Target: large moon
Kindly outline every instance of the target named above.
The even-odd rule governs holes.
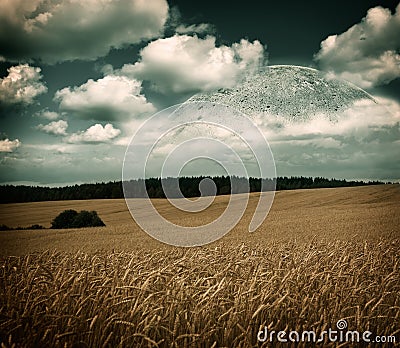
[[[214,92],[196,94],[187,101],[207,101],[225,104],[239,110],[251,117],[262,114],[282,115],[289,121],[305,121],[310,119],[314,116],[324,114],[329,120],[337,120],[339,114],[359,99],[374,100],[367,92],[347,82],[332,78],[328,74],[311,68],[288,65],[267,66],[264,71],[250,76],[233,88],[222,88]]]

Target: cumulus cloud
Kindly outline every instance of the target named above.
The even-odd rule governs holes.
[[[155,111],[154,106],[148,102],[145,96],[141,94],[141,81],[124,76],[108,75],[103,78],[96,80],[89,79],[86,83],[72,88],[68,87],[60,90],[56,92],[54,100],[58,102],[61,110],[69,112],[80,118],[106,121],[125,120],[133,116],[138,116]]]
[[[400,138],[400,113],[395,111],[400,109],[400,105],[393,100],[383,100],[383,104],[377,103],[372,100],[365,99],[358,101],[338,114],[337,120],[331,121],[324,115],[316,115],[307,121],[299,122],[289,122],[280,116],[263,117],[256,120],[270,143],[276,162],[278,174],[283,175],[314,175],[352,179],[374,179],[398,181],[399,163],[392,159],[400,157],[400,150],[398,142]]]
[[[106,180],[121,180],[121,175],[120,170],[124,156],[125,148],[112,146],[108,143],[103,144],[99,143],[95,146],[85,143],[76,144],[62,143],[47,144],[35,141],[34,144],[24,143],[23,150],[9,154],[3,154],[0,158],[0,182],[14,184],[57,186],[72,185],[77,183],[100,182]]]
[[[42,143],[36,144],[24,144],[24,148],[29,150],[32,149],[32,150],[37,152],[42,151],[48,151],[54,154],[71,154],[79,152],[81,149],[80,150],[81,145],[77,144],[60,143],[54,144]]]
[[[165,25],[165,33],[167,37],[176,33],[181,34],[210,34],[215,32],[215,27],[211,24],[207,23],[189,24],[184,23],[182,16],[177,6],[173,6],[169,8],[169,13],[167,21]]]
[[[21,145],[21,143],[18,139],[12,140],[10,140],[7,138],[8,139],[0,140],[0,152],[12,152]]]
[[[390,114],[391,114],[397,119],[400,121],[400,105],[397,101],[390,98],[380,97],[375,97],[375,100],[377,100],[377,102],[388,110]]]
[[[7,70],[9,74],[3,78],[0,78],[0,103],[11,105],[12,104],[33,104],[34,98],[43,93],[47,92],[47,88],[41,80],[42,76],[40,73],[41,69],[37,67],[32,67],[26,64],[11,67]]]
[[[37,117],[43,118],[49,120],[54,120],[58,119],[60,115],[57,112],[51,111],[46,108],[46,109],[41,110],[35,113],[34,116]]]
[[[159,36],[167,19],[168,13],[168,3],[164,0],[119,0],[115,1],[99,0],[80,1],[72,0],[12,0],[14,1],[0,1],[0,55],[10,61],[37,59],[47,63],[54,63],[61,61],[80,59],[92,60],[107,54],[111,48],[120,48],[126,45],[136,43]]]
[[[315,60],[323,70],[331,71],[337,76],[350,81],[363,88],[370,88],[375,86],[387,84],[400,76],[400,57],[399,53],[400,47],[400,3],[396,9],[395,15],[389,10],[379,6],[370,9],[364,19],[359,23],[351,27],[344,33],[330,36],[321,43],[321,49],[315,56]]]
[[[196,36],[176,35],[168,38],[159,39],[148,44],[140,53],[140,60],[134,64],[124,65],[120,72],[122,75],[131,76],[144,80],[151,81],[155,89],[166,94],[172,92],[176,93],[202,91],[223,87],[231,87],[246,74],[256,71],[265,62],[264,49],[263,45],[257,40],[253,42],[243,39],[229,47],[223,45],[216,48],[215,37],[211,36],[201,39]]]
[[[188,25],[182,24],[178,25],[175,29],[176,33],[181,34],[191,34],[196,33],[201,34],[210,33],[214,31],[214,30],[213,26],[207,23],[199,23],[201,24],[196,24]]]
[[[90,127],[85,131],[80,132],[72,134],[67,138],[67,142],[72,143],[106,143],[118,136],[121,132],[120,130],[113,127],[113,125],[108,123],[104,127],[100,124],[96,124]]]
[[[400,139],[399,127],[400,121],[400,106],[396,101],[382,98],[379,103],[374,100],[366,99],[357,100],[350,106],[342,111],[337,113],[335,120],[331,120],[323,113],[315,115],[307,120],[291,121],[284,115],[257,115],[254,120],[263,132],[268,140],[273,144],[290,144],[298,146],[309,145],[322,148],[341,148],[350,142],[355,146],[356,143],[361,146],[370,141],[373,134],[377,135],[379,133],[382,137],[379,142],[393,142],[393,137],[386,134],[389,129],[397,133]]]
[[[68,127],[68,123],[67,122],[63,120],[58,120],[60,121],[53,121],[46,125],[41,124],[37,126],[37,129],[44,131],[46,133],[56,135],[66,135],[67,133],[66,131]]]

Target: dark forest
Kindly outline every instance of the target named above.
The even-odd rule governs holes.
[[[0,186],[0,203],[34,202],[39,201],[76,200],[99,199],[109,199],[124,198],[122,181],[115,181],[113,182],[75,185],[71,186],[59,187],[24,186],[4,185]],[[372,185],[383,184],[382,182],[376,181],[351,181],[334,179],[330,179],[319,177],[279,177],[275,179],[276,186],[276,190],[286,190],[316,188],[327,188]],[[231,188],[233,193],[237,193],[244,192],[239,189],[247,179],[236,177],[221,176],[217,177],[211,177],[215,184],[218,195],[231,194]],[[179,184],[182,194],[186,197],[195,197],[200,196],[199,185],[200,181],[206,177],[201,176],[199,177],[183,177],[179,178]],[[160,178],[151,178],[144,180],[149,198],[163,198],[165,197]],[[269,179],[249,178],[249,185],[250,192],[260,192],[264,183],[263,191],[273,190],[275,180]],[[145,193],[143,189],[143,179],[129,181],[125,186],[125,189],[128,197],[145,197]]]

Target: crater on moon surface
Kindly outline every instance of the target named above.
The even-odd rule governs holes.
[[[288,65],[267,66],[262,72],[250,76],[233,88],[222,88],[216,91],[205,93],[199,93],[190,98],[187,102],[196,101],[206,101],[224,104],[232,107],[252,117],[264,113],[284,116],[289,121],[305,121],[316,115],[324,114],[331,121],[337,120],[338,114],[358,100],[365,99],[374,100],[367,92],[345,81],[331,78],[325,73],[311,68]]]

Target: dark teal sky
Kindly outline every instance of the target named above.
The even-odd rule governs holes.
[[[377,6],[388,8],[394,12],[398,1],[377,0],[349,1],[344,0],[328,1],[271,1],[249,0],[239,5],[227,0],[218,1],[206,0],[193,2],[182,0],[171,0],[169,5],[178,7],[184,21],[192,23],[199,23],[206,22],[214,24],[221,42],[233,42],[245,37],[251,40],[257,39],[267,44],[271,64],[283,64],[287,63],[296,64],[311,64],[313,54],[319,50],[320,42],[330,35],[344,32],[354,24],[358,23],[370,8]]]

